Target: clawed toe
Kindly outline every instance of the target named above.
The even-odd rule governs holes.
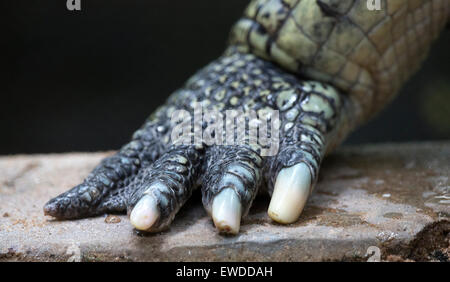
[[[231,234],[236,234],[239,232],[242,213],[242,207],[238,196],[232,188],[228,188],[223,190],[214,198],[212,206],[212,216],[214,224],[220,233]]]
[[[274,190],[272,196],[268,210],[268,215],[275,221],[284,224],[288,224],[297,221],[305,205],[311,190],[311,174],[308,166],[303,163],[299,163],[291,167],[282,169],[276,179]]]
[[[151,195],[145,194],[138,202],[134,207],[131,212],[130,217],[130,222],[136,229],[144,231],[149,230],[154,224],[158,219],[160,217],[160,213],[157,205],[157,201]]]

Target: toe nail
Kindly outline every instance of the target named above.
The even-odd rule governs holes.
[[[212,208],[212,217],[215,225],[218,230],[222,233],[233,234],[237,234],[240,228],[241,214],[241,204],[238,196],[232,188],[228,188],[223,190],[218,194],[214,197]]]
[[[268,211],[269,216],[275,221],[280,223],[287,224],[295,222],[299,217],[304,207],[309,195],[311,180],[311,174],[309,169],[306,164],[302,163],[297,164],[297,165],[287,168],[282,169],[279,173],[276,180],[274,189]]]
[[[44,210],[44,215],[48,215],[53,216],[56,212],[56,208],[54,204],[49,202],[47,203],[46,203],[43,210]]]
[[[145,194],[138,202],[133,209],[130,215],[130,222],[136,229],[141,230],[148,230],[156,221],[159,218],[160,214],[158,209],[156,200],[152,196]]]

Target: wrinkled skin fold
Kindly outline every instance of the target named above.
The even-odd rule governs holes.
[[[132,225],[139,230],[154,232],[168,228],[179,210],[197,188],[201,189],[204,206],[220,233],[238,234],[241,218],[246,216],[256,195],[261,192],[272,196],[267,214],[274,220],[284,224],[293,223],[298,219],[317,180],[322,159],[340,143],[350,131],[379,111],[396,93],[399,88],[421,63],[431,43],[448,20],[449,2],[434,0],[382,2],[382,11],[368,11],[365,0],[260,0],[251,2],[243,16],[232,29],[229,45],[223,55],[192,76],[183,87],[173,93],[134,134],[130,142],[122,147],[116,154],[103,160],[82,183],[49,201],[44,208],[45,214],[61,219],[73,219],[127,211]],[[249,133],[255,117],[241,116],[250,111],[256,112],[258,118],[277,112],[280,121],[271,124],[270,140],[278,145],[272,154],[265,154],[266,146],[238,134],[235,144],[219,145],[213,142],[185,142],[196,140],[196,129],[206,129],[220,118],[180,120],[180,112],[193,117],[199,110],[223,113],[232,110],[236,111],[236,121],[241,120],[245,125],[244,135]],[[214,140],[223,137],[221,131],[209,131]],[[183,133],[181,137],[173,132],[180,129]],[[423,29],[428,30],[428,36],[423,35]],[[278,120],[269,115],[270,122]],[[237,121],[233,128],[240,126]]]

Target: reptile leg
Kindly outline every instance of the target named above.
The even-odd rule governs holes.
[[[271,218],[282,223],[291,223],[298,219],[317,179],[320,164],[325,154],[341,142],[349,131],[379,111],[393,96],[424,58],[429,45],[449,18],[447,1],[391,1],[384,1],[382,12],[367,9],[366,1],[347,1],[325,0],[318,1],[253,0],[231,32],[230,45],[224,55],[198,72],[159,109],[136,134],[133,140],[115,155],[106,159],[79,185],[47,203],[43,212],[58,218],[78,218],[109,212],[128,211],[133,225],[140,230],[157,231],[167,227],[198,183],[202,185],[204,205],[220,232],[238,233],[241,217],[245,216],[259,188],[266,188],[272,197],[268,212]],[[272,154],[265,154],[265,145],[253,142],[221,145],[202,140],[198,143],[196,129],[208,128],[209,120],[196,120],[195,113],[198,108],[223,113],[229,110],[254,111],[259,117],[273,111],[270,137],[277,146],[269,150]],[[175,123],[171,118],[180,118],[179,111],[194,113],[194,128],[190,119]],[[348,93],[340,94],[332,87],[318,82],[304,81],[302,75],[332,84]],[[188,132],[186,139],[180,143],[174,131]],[[215,138],[221,135],[213,130]]]

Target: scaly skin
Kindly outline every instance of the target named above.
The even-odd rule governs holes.
[[[204,206],[213,217],[217,228],[222,232],[235,234],[239,228],[240,218],[247,214],[253,200],[261,188],[273,196],[268,215],[277,221],[287,224],[296,220],[315,184],[322,158],[341,142],[349,132],[379,111],[397,92],[400,87],[422,62],[432,41],[448,20],[450,3],[445,0],[402,0],[382,1],[382,11],[368,11],[365,0],[257,0],[250,3],[242,19],[238,21],[232,30],[229,46],[223,55],[191,77],[185,85],[170,96],[166,103],[157,110],[133,136],[132,140],[115,155],[102,161],[81,184],[49,201],[43,209],[46,214],[63,219],[71,219],[127,210],[135,228],[152,232],[167,228],[182,205],[188,200],[194,189],[201,186]],[[280,123],[274,126],[280,129],[280,134],[270,136],[277,142],[278,150],[274,156],[263,155],[264,146],[253,142],[240,142],[234,145],[220,146],[205,142],[189,143],[173,133],[175,129],[184,129],[190,139],[196,140],[194,128],[204,128],[215,122],[209,120],[178,123],[172,116],[180,110],[193,114],[200,108],[222,112],[228,110],[255,111],[260,117],[272,110],[279,111]],[[227,208],[238,222],[223,220],[222,206]]]
[[[401,86],[416,71],[426,57],[432,41],[438,36],[450,17],[450,2],[445,0],[381,0],[381,10],[368,10],[366,0],[258,0],[251,2],[244,13],[244,17],[237,22],[232,31],[231,44],[239,45],[239,50],[253,53],[279,64],[288,70],[318,81],[329,83],[347,93],[354,102],[358,110],[355,121],[357,125],[364,122],[375,114],[393,98]]]

